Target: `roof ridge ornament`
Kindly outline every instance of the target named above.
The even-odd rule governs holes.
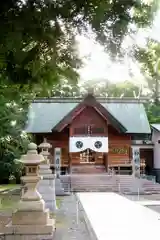
[[[84,98],[85,99],[89,97],[94,97],[95,95],[94,88],[92,87],[88,87],[84,93],[82,95],[82,102]]]
[[[89,87],[87,91],[88,93],[88,95],[92,95],[93,96],[95,94],[94,89],[93,87]]]

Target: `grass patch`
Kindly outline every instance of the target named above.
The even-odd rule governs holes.
[[[6,194],[0,194],[0,210],[14,210],[17,206],[18,203],[20,199],[20,196],[16,195]]]
[[[56,199],[56,203],[58,210],[60,208],[62,199],[61,197],[57,197]],[[52,218],[56,218],[56,214],[54,212],[50,212],[50,217]]]
[[[18,184],[3,184],[5,185],[0,185],[0,192],[5,191],[12,190],[20,187],[20,185]]]
[[[3,192],[5,193],[0,193],[0,211],[5,210],[11,210],[11,211],[16,209],[17,207],[17,205],[20,199],[20,195],[16,195],[11,193],[12,192]],[[7,185],[0,185],[0,191],[5,191],[15,189],[21,186],[19,185],[13,184],[9,184]],[[57,208],[59,209],[61,207],[61,203],[62,199],[61,197],[57,197],[56,200]],[[51,214],[52,216],[52,213]]]
[[[61,198],[56,198],[57,209],[58,208],[59,209],[61,205]]]
[[[20,199],[20,196],[19,195],[15,195],[10,193],[11,194],[7,193],[1,193],[0,196],[0,210],[15,210]],[[62,199],[60,198],[57,198],[56,200],[57,206],[59,209],[61,205],[61,201]],[[52,213],[51,214],[52,216]]]

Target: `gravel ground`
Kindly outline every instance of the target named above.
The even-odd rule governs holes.
[[[57,212],[56,221],[57,219],[57,227],[55,235],[54,240],[91,240],[84,220],[82,208],[81,210],[79,205],[79,207],[78,222],[77,219],[77,207],[75,194],[70,196],[66,196],[62,198],[60,209]]]
[[[57,211],[56,216],[56,231],[53,239],[56,240],[91,240],[84,220],[83,215],[82,208],[81,210],[79,205],[79,207],[78,222],[77,219],[77,208],[76,199],[75,195],[73,195],[69,196],[61,197],[60,203],[60,207]],[[11,217],[11,212],[4,212],[0,211],[0,232],[2,231],[3,233],[3,226],[9,222]]]
[[[56,228],[57,228],[55,233],[54,240],[91,240],[86,224],[84,220],[83,213],[83,212],[79,205],[78,218],[77,217],[77,204],[75,195],[72,195],[70,196],[61,197],[60,207],[57,211],[56,216]],[[122,195],[129,199],[133,201],[140,201],[147,200],[151,201],[160,200],[160,194],[155,194],[151,195],[140,195],[139,197],[134,195]],[[4,214],[0,213],[0,225],[1,227],[4,223],[8,222],[10,216],[6,216],[9,214]],[[150,206],[148,207],[160,213],[160,206]]]

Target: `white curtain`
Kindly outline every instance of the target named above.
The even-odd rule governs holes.
[[[80,152],[86,150],[88,147],[87,148],[88,144],[88,138],[86,137],[70,137],[69,144],[69,151],[72,152]]]
[[[90,146],[89,148],[94,151],[97,152],[108,152],[108,138],[106,137],[90,137]]]
[[[88,148],[96,152],[108,152],[108,138],[106,137],[92,137],[88,136],[90,137],[70,137],[69,144],[69,151],[72,152],[80,152],[86,150]]]

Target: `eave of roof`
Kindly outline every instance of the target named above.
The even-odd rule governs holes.
[[[52,132],[52,128],[57,125],[59,121],[60,121],[84,99],[80,98],[36,98],[30,106],[29,111],[28,119],[28,123],[26,126],[26,131],[32,133]],[[126,133],[141,134],[150,134],[151,132],[146,113],[143,104],[147,99],[142,99],[125,98],[121,99],[113,98],[96,98],[97,102],[103,105],[111,114],[113,116],[120,121],[125,128],[128,129]]]
[[[155,124],[151,124],[151,128],[158,132],[160,132],[160,123],[158,124],[159,123]]]
[[[131,98],[127,97],[123,98],[114,98],[110,97],[106,98],[102,97],[95,97],[96,100],[101,103],[145,103],[150,99],[146,98]],[[75,97],[76,98],[68,97],[60,97],[62,98],[56,97],[52,97],[50,98],[37,98],[32,101],[35,103],[53,103],[51,102],[60,103],[79,103],[83,101],[84,99],[85,98]]]

